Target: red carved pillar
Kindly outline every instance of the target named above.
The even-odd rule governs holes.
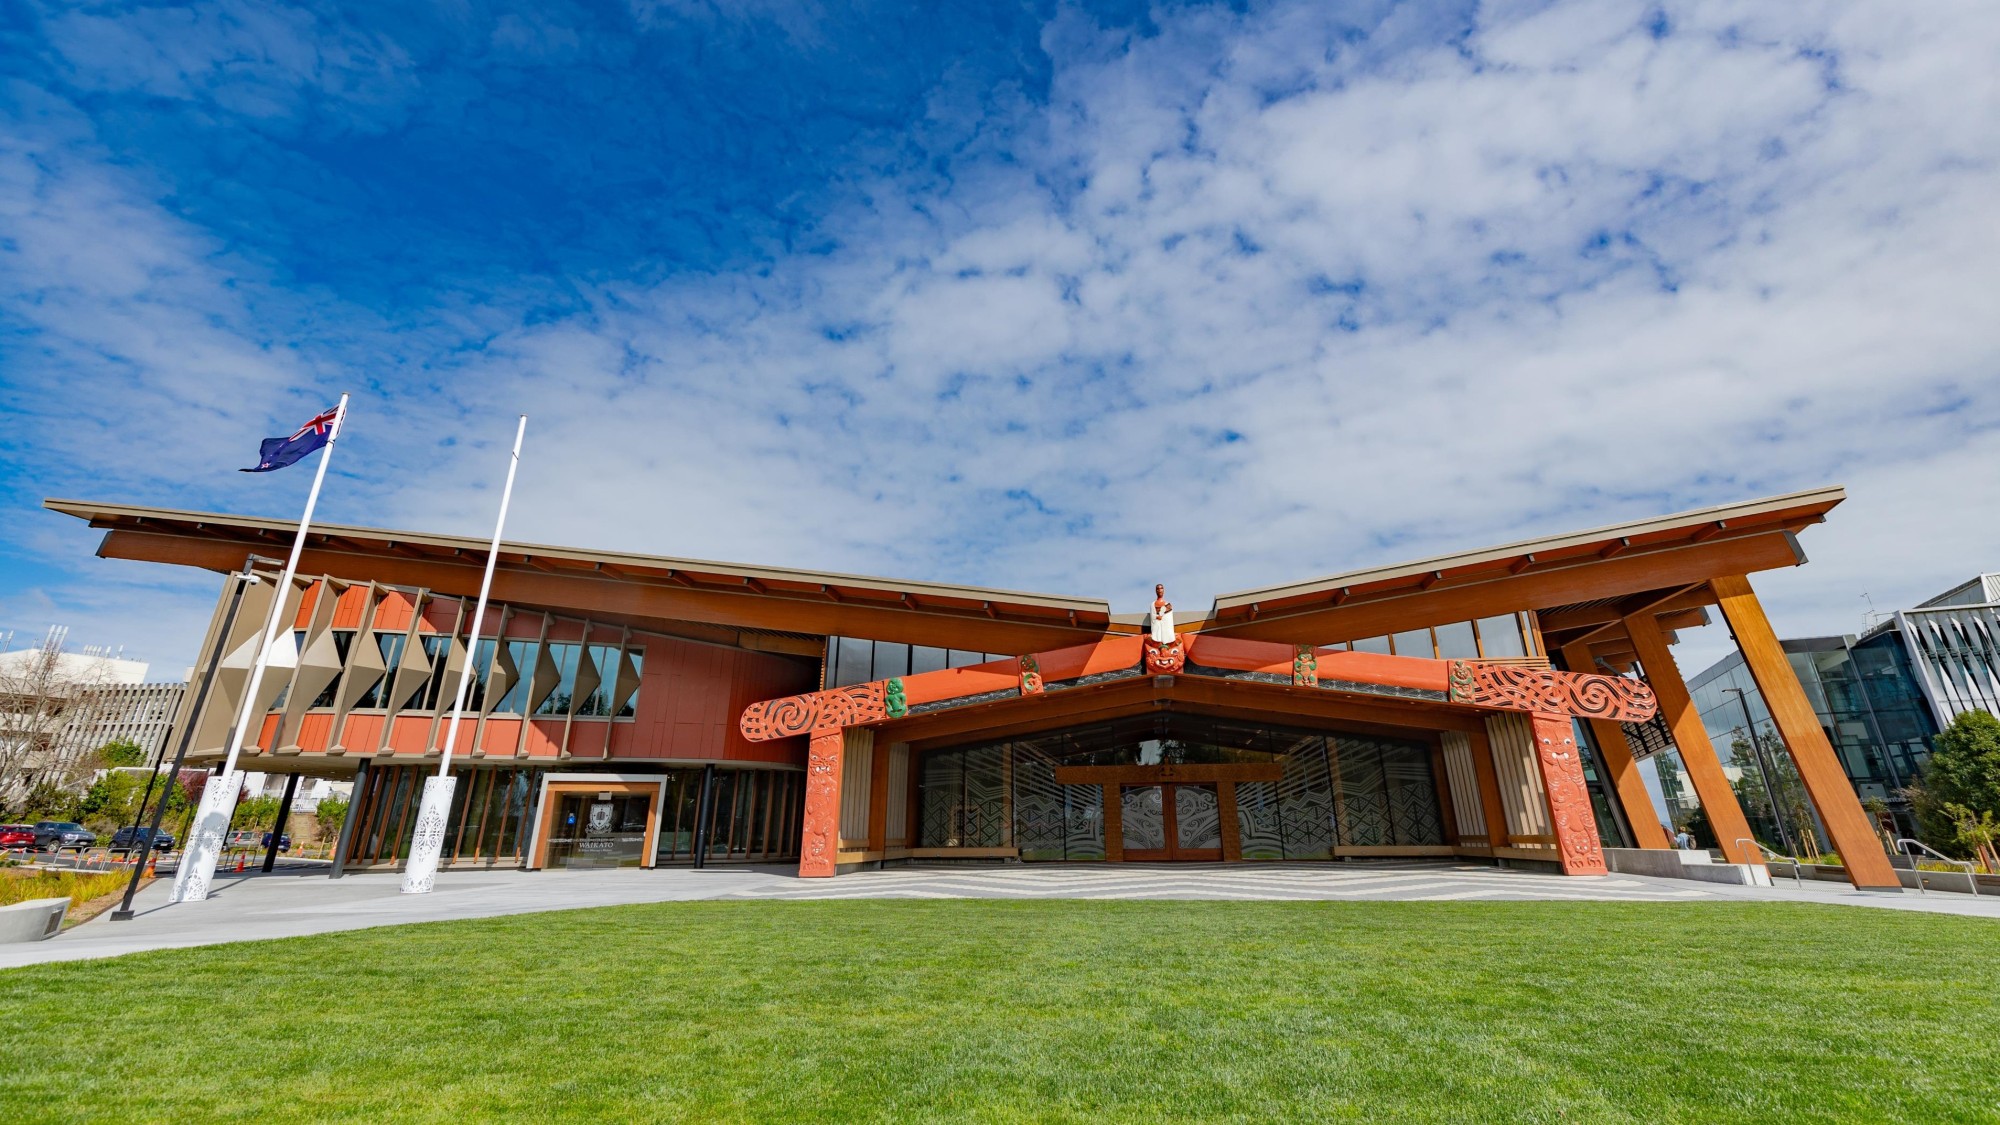
[[[810,734],[799,876],[804,877],[830,877],[836,875],[840,812],[840,785],[844,729],[838,726],[828,729],[813,729]]]
[[[1568,716],[1537,712],[1531,718],[1536,758],[1548,798],[1561,866],[1565,875],[1599,875],[1608,874],[1574,735],[1572,721]]]

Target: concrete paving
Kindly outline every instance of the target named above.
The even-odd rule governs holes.
[[[1414,901],[1807,902],[1974,916],[2000,921],[2000,899],[1938,893],[1857,892],[1831,884],[1754,888],[1628,875],[1576,878],[1450,862],[1387,861],[1363,863],[1218,865],[1048,865],[985,867],[903,867],[852,874],[829,880],[799,880],[789,865],[690,869],[524,872],[510,870],[442,872],[428,895],[404,896],[395,873],[356,874],[332,881],[316,866],[221,876],[207,901],[168,906],[169,879],[154,882],[135,899],[136,918],[120,923],[104,915],[48,941],[0,946],[0,968],[130,953],[413,923],[636,903],[697,900],[904,898],[1027,898],[1339,901]]]

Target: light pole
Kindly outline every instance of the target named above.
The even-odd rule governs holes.
[[[1788,854],[1796,856],[1797,852],[1792,841],[1779,805],[1778,795],[1771,782],[1771,771],[1766,761],[1747,703],[1747,695],[1741,688],[1722,688],[1724,694],[1733,694],[1737,697],[1745,718],[1745,731],[1750,743],[1753,758],[1758,768],[1772,809],[1773,817],[1780,839]]]

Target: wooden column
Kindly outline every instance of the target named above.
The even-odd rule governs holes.
[[[890,745],[887,741],[877,738],[872,755],[869,818],[866,847],[868,851],[879,853],[885,849],[888,801]]]
[[[1434,738],[1431,749],[1432,770],[1438,796],[1446,843],[1455,846],[1460,843],[1461,835],[1456,819],[1450,784],[1441,742]]]
[[[803,877],[830,877],[836,874],[840,816],[841,773],[844,732],[839,726],[828,729],[815,729],[810,734],[799,875]]]
[[[1627,631],[1695,790],[1725,858],[1731,863],[1762,863],[1754,848],[1738,842],[1753,835],[1666,643],[1656,618],[1648,611],[1624,618]]]
[[[1567,875],[1601,875],[1608,874],[1570,717],[1562,715],[1538,713],[1532,715],[1530,724],[1536,758],[1550,812],[1551,823],[1562,871]]]
[[[1606,773],[1639,847],[1661,849],[1672,847],[1640,775],[1621,724],[1611,720],[1586,719],[1588,726],[1599,753],[1600,765]],[[1569,671],[1587,673],[1593,671],[1594,662],[1586,642],[1572,642],[1561,649]]]
[[[1713,579],[1711,586],[1771,716],[1854,887],[1901,889],[1901,884],[1794,671],[1745,576]]]
[[[1486,823],[1489,848],[1496,849],[1510,845],[1511,841],[1505,807],[1499,790],[1489,737],[1484,730],[1467,732],[1471,757],[1479,789],[1481,805]]]

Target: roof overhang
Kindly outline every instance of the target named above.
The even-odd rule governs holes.
[[[976,651],[1015,654],[1079,643],[1103,635],[1110,623],[1109,605],[1104,600],[506,541],[502,546],[491,595],[497,601],[634,623],[683,622],[824,636],[844,635]],[[97,553],[103,557],[192,566],[223,573],[241,567],[248,555],[285,555],[297,531],[296,521],[52,498],[43,505],[107,531]],[[454,596],[476,596],[489,543],[477,538],[316,523],[308,533],[300,573],[419,587]]]
[[[1219,596],[1201,627],[1202,633],[1297,643],[1330,643],[1520,611],[1690,594],[1710,579],[1798,565],[1806,560],[1794,537],[1846,498],[1842,487],[1829,487],[1741,503],[1708,508],[1479,550]]]

